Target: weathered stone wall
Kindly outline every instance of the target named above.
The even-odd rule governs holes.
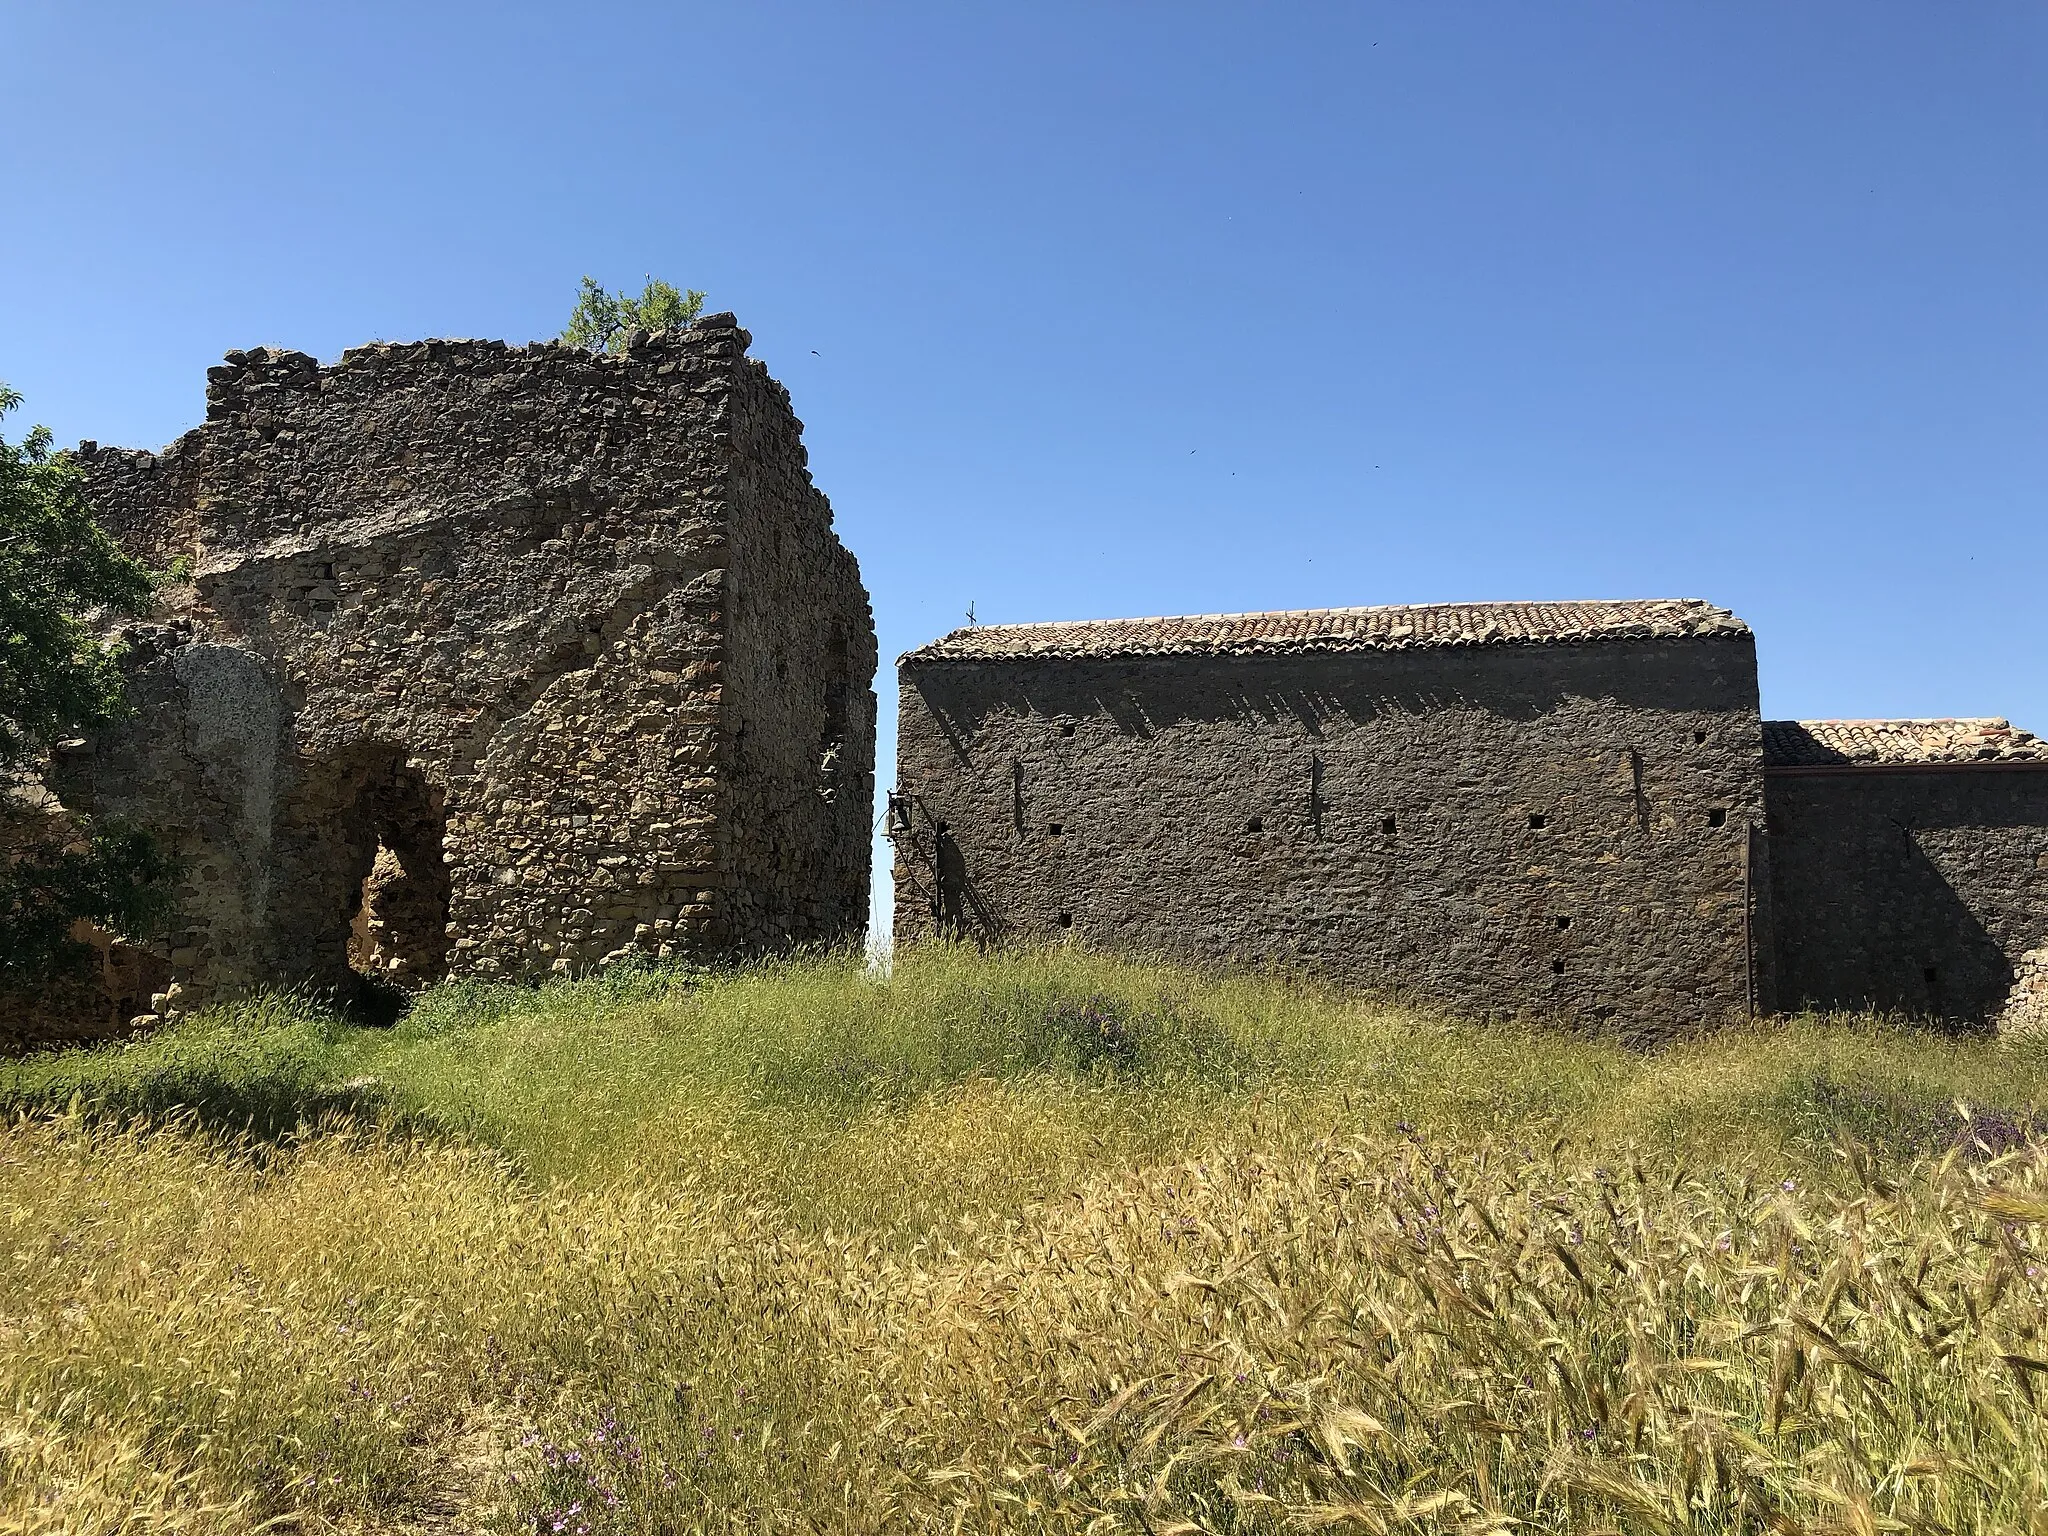
[[[726,860],[735,877],[731,913],[736,935],[752,947],[842,942],[865,932],[869,894],[876,705],[872,684],[877,658],[872,620],[852,557],[831,532],[829,505],[809,482],[797,421],[781,386],[761,373],[745,380],[732,402],[734,526],[722,738],[728,813],[721,818]]]
[[[2014,981],[2003,1008],[1994,1022],[1999,1033],[2016,1036],[2048,1033],[2048,946],[2023,953],[2014,967]]]
[[[81,444],[80,453],[92,470],[94,512],[98,521],[130,555],[161,571],[181,559],[190,561],[199,539],[199,471],[205,443],[198,434],[190,434],[158,453],[136,450],[103,449],[93,441]]]
[[[898,834],[896,933],[909,940],[945,928],[985,936],[1077,936],[1091,943],[1208,959],[1280,962],[1475,1015],[1555,1016],[1653,1036],[1744,1017],[1769,979],[1751,972],[1749,863],[1763,809],[1755,648],[1745,632],[1721,637],[1294,655],[903,662],[898,786],[912,825]]]
[[[1872,1009],[1949,1022],[1983,1024],[2004,1011],[2026,954],[2048,942],[2048,765],[1977,764],[1953,767],[1860,766],[1772,769],[1766,775],[1780,1006],[1786,1009]]]
[[[160,457],[86,448],[92,495],[127,544],[160,563],[185,554],[195,579],[131,631],[138,718],[68,765],[68,796],[167,830],[188,864],[171,946],[181,1007],[220,991],[293,982],[349,987],[351,935],[379,951],[379,973],[414,985],[442,974],[530,978],[640,954],[713,956],[780,941],[775,915],[810,908],[805,938],[855,938],[861,922],[838,888],[866,871],[866,841],[833,816],[788,817],[763,838],[758,801],[783,795],[777,771],[731,748],[729,670],[752,668],[764,626],[744,616],[788,599],[811,609],[783,638],[788,666],[813,679],[837,664],[818,627],[843,628],[855,663],[874,646],[865,595],[806,472],[795,419],[729,315],[636,339],[622,358],[560,346],[438,341],[358,348],[327,369],[295,353],[236,353],[210,374],[208,422]],[[814,795],[817,733],[798,713],[763,716],[755,740],[797,729]],[[741,551],[765,542],[797,551],[789,570],[742,569]],[[852,731],[845,748],[851,778],[871,772],[872,740]],[[357,922],[371,871],[372,921]]]

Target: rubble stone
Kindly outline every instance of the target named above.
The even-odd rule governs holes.
[[[2014,978],[1998,1022],[1999,1032],[2010,1035],[2036,1035],[2048,1032],[2048,947],[2026,952],[2014,968]]]

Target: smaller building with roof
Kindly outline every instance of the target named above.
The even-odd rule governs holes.
[[[2016,1017],[2030,1005],[2015,982],[2039,970],[2038,952],[2048,940],[2048,743],[2000,718],[1963,719],[1771,721],[1764,725],[1766,809],[1771,861],[1778,1005],[1785,1009],[1872,1009],[1911,1016],[1974,1022]]]
[[[1073,937],[1105,947],[1192,959],[1280,965],[1467,1015],[1557,1018],[1649,1039],[1794,1007],[1875,1008],[1979,1022],[2002,1008],[2025,955],[2048,941],[2048,747],[2001,721],[1763,722],[1752,631],[1728,610],[1697,599],[1423,605],[967,627],[900,657],[899,775],[890,806],[899,939],[949,933],[988,941]]]

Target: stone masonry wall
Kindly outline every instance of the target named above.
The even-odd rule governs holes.
[[[686,331],[637,336],[622,358],[562,346],[440,341],[356,348],[330,368],[296,353],[235,353],[210,373],[208,422],[160,456],[84,448],[93,497],[127,544],[161,564],[185,554],[194,580],[130,633],[139,717],[66,764],[66,797],[165,829],[187,859],[178,930],[169,947],[180,1008],[217,992],[294,982],[348,988],[350,939],[379,946],[379,973],[414,986],[442,974],[530,978],[641,954],[714,956],[774,941],[754,915],[761,889],[853,863],[864,881],[866,841],[827,816],[795,822],[749,866],[731,856],[734,838],[752,837],[754,769],[729,751],[727,673],[757,641],[732,615],[762,601],[735,567],[735,549],[783,536],[801,543],[813,574],[792,593],[873,649],[865,594],[805,470],[796,421],[730,316],[711,316]],[[789,638],[789,665],[822,676],[831,660],[801,625]],[[817,906],[813,937],[849,937],[837,892]],[[784,535],[754,523],[791,518]]]
[[[731,915],[735,936],[756,949],[846,942],[865,934],[869,896],[876,704],[872,684],[877,658],[872,619],[853,558],[832,534],[830,507],[809,481],[798,423],[783,387],[762,373],[745,378],[732,403],[734,528],[722,736],[727,812],[721,817],[724,857],[733,875]]]
[[[1992,1021],[2005,1008],[2029,952],[2048,942],[2048,766],[1977,765],[1943,768],[1866,767],[1771,769],[1766,780],[1776,919],[1776,959],[1782,1007],[1881,1011],[1971,1025]]]
[[[1548,1015],[1652,1037],[1747,1016],[1770,980],[1751,971],[1751,932],[1769,917],[1752,906],[1748,869],[1763,811],[1755,654],[1743,637],[1281,656],[906,662],[901,668],[900,794],[911,824],[898,832],[896,934],[905,940],[949,930],[987,937],[1073,935],[1091,943],[1205,959],[1287,962],[1366,988],[1478,1015]]]

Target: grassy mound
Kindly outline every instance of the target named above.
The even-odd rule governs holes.
[[[443,988],[391,1031],[353,1030],[288,999],[209,1016],[145,1041],[0,1065],[0,1530],[480,1529],[586,1533],[692,1530],[2030,1530],[2048,1500],[2047,1159],[2034,1133],[2048,1096],[2048,1054],[2037,1044],[1950,1040],[1857,1021],[1802,1021],[1636,1054],[1609,1044],[1403,1015],[1269,979],[1211,977],[1063,952],[1023,956],[914,953],[886,980],[849,961],[796,962],[711,978],[639,973],[541,989]]]

